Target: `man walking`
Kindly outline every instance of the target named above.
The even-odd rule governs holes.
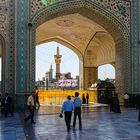
[[[82,126],[81,115],[81,107],[82,103],[80,98],[79,97],[78,98],[79,94],[78,92],[75,92],[74,105],[74,118],[73,125],[73,129],[75,129],[76,123],[76,119],[78,115],[79,123],[79,130],[82,130]]]
[[[34,117],[35,103],[34,97],[34,93],[33,91],[29,97],[28,96],[27,104],[30,114],[30,115],[24,118],[24,120],[25,122],[29,120],[30,119],[31,119],[31,123],[36,123],[34,121]]]
[[[72,100],[71,102],[71,97],[70,94],[67,98],[67,100],[63,103],[61,111],[61,115],[60,113],[61,116],[64,111],[65,119],[65,121],[67,128],[68,133],[70,130],[70,125],[71,121],[72,111],[74,110],[74,106]]]

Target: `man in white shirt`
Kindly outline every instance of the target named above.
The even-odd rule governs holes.
[[[29,97],[28,96],[27,104],[30,114],[30,115],[24,118],[24,120],[25,122],[29,120],[30,119],[31,119],[31,123],[35,123],[33,118],[34,118],[35,102],[35,101],[33,97],[34,97],[34,93],[33,91]]]
[[[129,96],[126,92],[124,95],[124,106],[127,107],[129,106]]]

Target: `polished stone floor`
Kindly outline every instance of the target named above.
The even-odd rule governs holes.
[[[96,107],[88,106],[90,107],[84,106],[83,108],[82,119],[83,127],[82,131],[79,131],[78,127],[78,123],[76,129],[77,130],[72,130],[69,132],[66,131],[66,127],[64,122],[64,118],[59,118],[60,107],[42,106],[35,114],[35,118],[36,124],[31,125],[28,121],[26,124],[23,120],[23,119],[27,114],[28,113],[23,111],[18,113],[14,113],[14,118],[9,115],[6,119],[2,116],[0,116],[0,140],[26,140],[24,139],[31,140],[140,140],[140,124],[137,120],[138,112],[139,111],[131,108],[127,108],[127,109],[122,108],[122,114],[110,113],[108,107]]]

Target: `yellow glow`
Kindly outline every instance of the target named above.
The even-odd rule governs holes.
[[[44,103],[51,104],[60,105],[66,100],[68,95],[74,96],[74,95],[76,91],[72,90],[50,90],[42,91],[40,90],[38,94],[39,95],[39,99],[40,103]],[[82,101],[82,96],[84,92],[86,98],[86,93],[90,94],[89,95],[89,102],[93,103],[97,102],[97,93],[94,91],[80,91],[79,89],[78,93],[79,91],[79,96],[81,99]],[[73,98],[72,99],[73,101]]]

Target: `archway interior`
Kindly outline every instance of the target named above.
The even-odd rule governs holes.
[[[39,91],[39,98],[41,103],[46,104],[46,103],[50,105],[62,104],[62,103],[66,98],[67,94],[72,95],[73,95],[73,90],[79,90],[79,57],[73,51],[66,47],[54,41],[52,41],[50,42],[44,43],[36,46],[36,83],[37,91]],[[57,50],[59,47],[59,55],[61,55],[60,72],[61,73],[60,78],[58,81],[56,78],[56,68],[55,57],[57,54]],[[64,92],[67,91],[67,93]]]
[[[106,64],[114,64],[115,66],[115,43],[111,35],[101,26],[88,18],[81,15],[77,13],[73,14],[71,14],[58,17],[47,21],[40,25],[36,30],[36,44],[40,44],[52,40],[56,41],[66,46],[74,51],[79,57],[80,66],[79,70],[80,70],[79,74],[80,80],[80,85],[85,89],[87,89],[92,83],[96,82],[97,73],[96,71],[98,67],[98,66]],[[88,73],[89,71],[94,72],[94,74]]]
[[[101,26],[97,24],[93,21],[77,13],[73,14],[71,14],[55,18],[51,20],[47,21],[41,25],[36,29],[36,43],[39,44],[48,40],[55,39],[59,39],[62,43],[66,43],[70,45],[68,47],[72,49],[76,52],[78,56],[82,57],[81,60],[84,64],[84,67],[97,67],[104,64],[111,63],[115,63],[115,43],[111,35]]]

